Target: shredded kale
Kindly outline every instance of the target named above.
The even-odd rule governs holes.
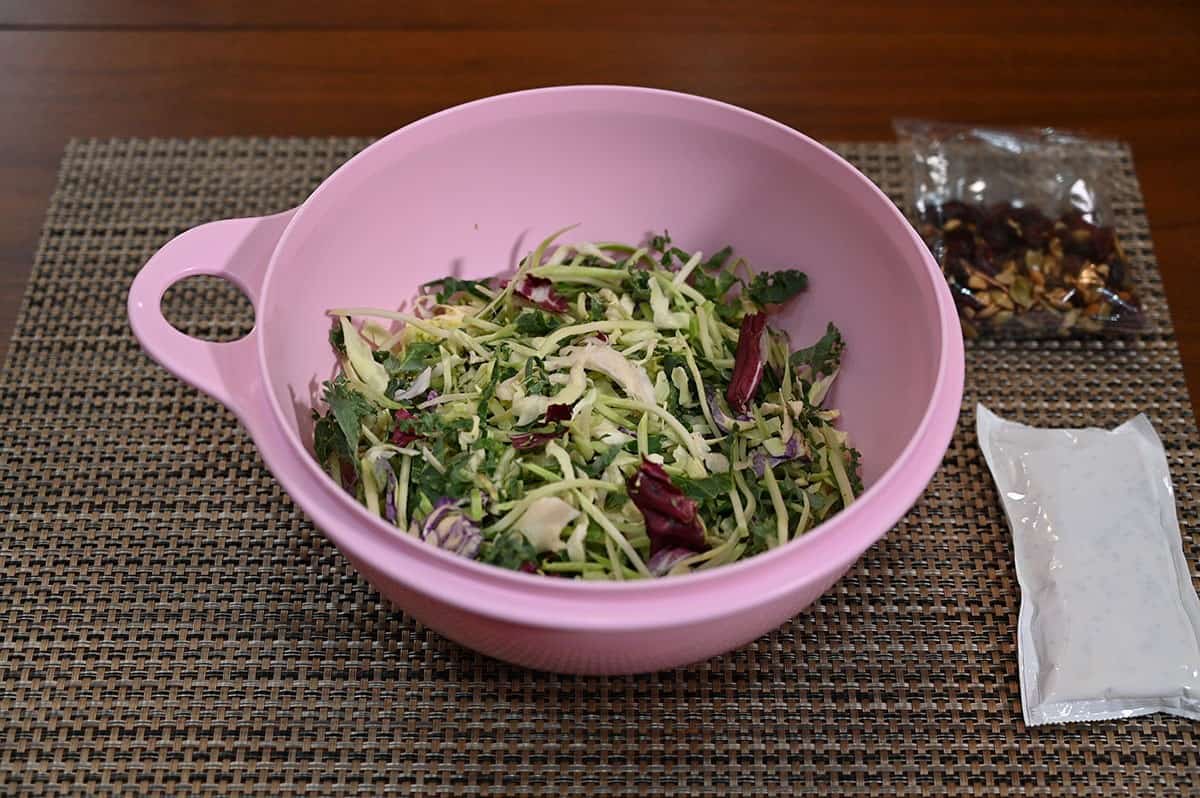
[[[346,347],[344,331],[340,324],[335,323],[330,329],[329,338],[331,346],[336,353],[341,356],[346,356]]]
[[[756,274],[748,288],[749,298],[760,306],[784,304],[806,289],[808,280],[807,275],[799,270],[790,269]]]
[[[560,320],[554,317],[536,310],[527,310],[518,315],[515,321],[516,330],[523,335],[538,337],[546,335],[562,326]]]
[[[415,342],[406,347],[403,360],[394,358],[396,371],[406,373],[418,373],[438,359],[439,347],[434,344],[426,342]]]
[[[812,346],[794,352],[791,356],[792,367],[797,370],[804,366],[810,367],[814,376],[826,376],[834,373],[840,366],[841,357],[845,347],[844,339],[836,326],[831,321],[828,325],[826,333]]]
[[[708,477],[696,479],[685,477],[678,477],[673,481],[691,498],[703,501],[726,495],[732,486],[731,477],[727,474],[715,474]]]
[[[425,284],[421,287],[440,286],[440,290],[436,293],[436,301],[440,304],[445,302],[461,292],[484,300],[488,299],[488,295],[480,287],[486,287],[486,281],[464,280],[449,276]]]
[[[340,430],[350,450],[356,450],[361,434],[362,420],[373,415],[378,411],[375,405],[360,393],[350,388],[347,380],[343,377],[339,377],[333,381],[325,383],[325,391],[324,398],[336,419]]]
[[[703,268],[708,271],[712,271],[718,269],[723,269],[729,258],[732,254],[732,247],[727,245],[710,256],[703,264]]]
[[[614,445],[599,453],[588,463],[584,467],[589,476],[596,479],[600,478],[605,471],[622,451],[621,447]]]
[[[479,555],[480,561],[512,570],[519,570],[527,564],[534,564],[538,562],[537,552],[525,537],[518,533],[511,532],[500,535],[496,540],[484,542]]]
[[[551,392],[551,384],[545,366],[544,360],[537,357],[531,357],[526,362],[522,381],[527,395],[545,395]]]
[[[721,271],[712,276],[696,269],[691,276],[691,285],[704,296],[715,303],[720,307],[729,291],[739,280],[731,273],[727,271]]]

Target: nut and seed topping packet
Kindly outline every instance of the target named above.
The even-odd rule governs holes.
[[[1144,316],[1128,263],[1114,231],[1106,177],[1116,165],[1092,139],[1051,129],[1007,129],[974,127],[913,120],[898,120],[894,125],[909,172],[909,216],[941,266],[958,307],[966,336],[1046,337],[1137,332],[1144,324]]]

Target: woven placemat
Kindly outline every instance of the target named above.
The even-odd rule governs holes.
[[[1197,795],[1200,741],[1196,724],[1165,717],[1029,729],[1021,722],[1014,636],[1018,601],[1009,534],[972,430],[975,401],[1032,424],[1114,425],[1145,409],[1167,445],[1192,572],[1200,566],[1197,436],[1129,152],[1122,149],[1116,208],[1122,241],[1142,284],[1153,331],[1128,341],[976,344],[968,352],[968,387],[959,431],[925,497],[899,526],[808,612],[749,646],[689,669],[633,678],[586,678],[533,673],[463,650],[383,603],[279,489],[231,414],[162,371],[141,354],[125,323],[124,300],[132,276],[164,241],[195,224],[218,218],[275,212],[295,204],[364,140],[75,141],[67,151],[0,390],[3,411],[0,465],[0,793],[132,791],[512,795],[819,793],[875,795],[926,794]],[[249,328],[250,306],[218,280],[179,286],[167,303],[177,325],[192,334],[231,338]],[[889,144],[853,144],[838,148],[899,200],[901,164]]]

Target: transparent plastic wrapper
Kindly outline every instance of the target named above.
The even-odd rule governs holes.
[[[1144,326],[1144,316],[1127,260],[1114,231],[1106,178],[1117,163],[1095,140],[1050,129],[994,129],[899,119],[894,125],[910,174],[910,217],[941,266],[955,298],[966,336],[986,334],[1016,337],[1044,337],[1133,332]]]
[[[1018,628],[1019,669],[1024,717],[1027,725],[1110,719],[1162,712],[1200,720],[1200,605],[1184,554],[1164,449],[1148,419],[1142,414],[1111,431],[1096,429],[1040,429],[1008,421],[977,405],[977,431],[981,447],[998,488],[1013,533],[1016,570],[1022,596]]]

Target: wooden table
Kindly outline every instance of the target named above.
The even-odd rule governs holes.
[[[858,3],[587,2],[315,3],[282,0],[201,2],[0,0],[0,349],[7,349],[62,147],[71,136],[379,135],[440,108],[490,94],[543,85],[571,83],[643,84],[707,95],[754,109],[824,140],[889,138],[891,118],[902,115],[1003,124],[1046,124],[1083,129],[1132,142],[1193,397],[1200,397],[1200,37],[1200,3],[1101,2],[975,6],[966,2]]]

